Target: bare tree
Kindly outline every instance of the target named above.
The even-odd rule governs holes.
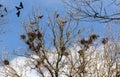
[[[117,76],[117,72],[119,72],[119,58],[117,57],[119,50],[119,46],[116,42],[112,45],[108,43],[108,38],[103,38],[102,41],[103,47],[104,45],[103,50],[98,50],[97,47],[101,44],[96,44],[94,43],[99,36],[93,33],[87,38],[89,39],[81,38],[81,27],[79,30],[78,23],[73,21],[71,17],[67,16],[63,16],[63,17],[56,12],[54,14],[53,20],[48,14],[48,21],[47,26],[43,26],[39,21],[41,21],[44,16],[36,13],[33,14],[33,18],[30,18],[28,23],[24,22],[23,23],[23,27],[24,25],[26,32],[26,36],[25,34],[21,35],[21,37],[23,40],[28,46],[29,52],[27,50],[27,53],[31,52],[32,54],[38,56],[37,59],[33,57],[30,56],[31,54],[27,57],[32,58],[32,60],[38,61],[37,62],[37,63],[33,69],[35,69],[36,68],[43,77],[45,77],[46,76],[44,71],[43,70],[43,66],[48,72],[48,76],[55,77],[63,76],[70,77],[81,77],[94,76],[98,77],[105,76],[109,77],[110,76]],[[47,46],[47,44],[50,44],[50,46]],[[106,70],[108,72],[102,72]],[[46,29],[50,31],[49,32],[47,31],[46,30]],[[48,38],[45,36],[49,36]],[[77,44],[76,45],[76,46],[73,45]],[[73,50],[71,49],[72,47],[73,49]],[[111,48],[112,46],[112,50]],[[51,50],[52,48],[52,52]],[[67,72],[66,70],[67,68]]]
[[[73,23],[70,18],[69,18],[65,16],[61,16],[56,12],[55,11],[54,17],[52,20],[49,14],[48,17],[48,23],[45,25],[48,25],[43,27],[43,25],[38,21],[41,21],[43,17],[43,15],[39,15],[35,13],[34,14],[33,19],[31,18],[29,19],[29,23],[22,22],[27,33],[27,36],[23,34],[21,37],[28,46],[31,52],[38,56],[39,58],[37,59],[38,65],[37,63],[36,68],[38,68],[40,73],[41,73],[43,77],[45,77],[43,73],[43,71],[41,71],[40,66],[44,66],[49,72],[51,76],[52,77],[58,77],[60,73],[59,73],[63,63],[62,62],[63,57],[66,56],[66,58],[69,54],[68,50],[74,43],[76,38],[78,38],[78,36],[80,33],[80,29],[77,28],[78,24],[77,23]],[[49,58],[49,53],[53,52],[49,50],[53,49],[55,51],[52,53],[56,53],[55,60],[54,58],[52,62]],[[51,45],[47,47],[45,46],[49,44]],[[47,27],[49,31],[46,31]],[[48,37],[46,39],[46,36],[50,36]],[[45,27],[46,29],[43,28]],[[64,64],[65,66],[65,63]]]
[[[100,13],[102,14],[100,16],[98,11],[98,14],[97,12],[91,4],[91,3],[95,3],[101,1],[99,0],[86,1],[82,0],[72,0],[70,1],[74,1],[69,4],[67,1],[66,5],[67,3],[73,9],[64,16],[60,15],[59,13],[55,12],[53,16],[48,14],[47,20],[45,22],[41,21],[45,18],[45,15],[42,15],[38,12],[36,12],[37,10],[34,11],[32,16],[30,16],[28,22],[26,21],[22,21],[21,23],[25,29],[25,33],[20,36],[23,41],[27,46],[27,50],[23,56],[26,58],[25,65],[24,67],[20,67],[22,73],[23,71],[22,68],[24,68],[25,69],[27,67],[31,68],[28,70],[35,70],[39,73],[39,77],[90,77],[119,77],[120,75],[120,61],[119,57],[120,46],[119,44],[113,36],[112,39],[112,43],[108,40],[110,39],[106,37],[101,40],[101,42],[97,42],[96,40],[99,39],[99,35],[92,33],[86,38],[85,39],[82,35],[82,28],[79,26],[79,16],[84,18],[80,18],[82,20],[89,20],[86,18],[92,18],[92,22],[96,20],[101,22],[111,21],[111,17],[108,15],[108,17],[103,17],[103,16],[108,14]],[[14,76],[21,77],[23,76],[23,74],[18,74],[17,70],[12,66],[10,65],[8,60],[3,60],[4,64],[2,64],[6,67],[4,68],[5,72],[1,72],[6,74],[7,76],[16,77]],[[101,11],[100,9],[100,12],[103,12],[103,7]],[[112,18],[112,20],[117,20],[114,18]],[[78,21],[74,21],[73,19],[77,20]],[[27,72],[26,69],[24,72]],[[76,1],[76,5],[74,4]],[[7,67],[8,71],[6,71]],[[18,67],[20,66],[15,66]]]
[[[104,22],[102,23],[110,22],[116,20],[120,20],[119,3],[120,3],[119,0],[105,0],[107,1],[103,0],[64,0],[64,2],[70,9],[69,8],[68,12],[73,19],[78,20],[91,22],[93,21]]]

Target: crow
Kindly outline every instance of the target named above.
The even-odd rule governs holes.
[[[37,17],[41,19],[42,17],[43,19],[43,15]]]
[[[21,1],[19,6],[15,6],[15,8],[19,11],[21,9],[23,9],[23,5]]]
[[[16,8],[18,12],[16,14],[18,18],[20,15],[20,10],[24,8],[22,3],[21,1],[19,6],[15,6],[15,8]]]
[[[19,11],[16,13],[17,17],[21,16],[20,15],[20,11]]]

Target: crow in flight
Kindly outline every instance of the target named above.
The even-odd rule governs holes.
[[[22,3],[21,1],[19,6],[15,6],[15,8],[16,8],[18,12],[16,14],[18,18],[20,15],[20,10],[24,8]]]
[[[19,11],[21,9],[23,9],[23,5],[21,1],[19,6],[15,6],[15,8]]]
[[[37,17],[41,19],[42,17],[43,19],[43,15]]]

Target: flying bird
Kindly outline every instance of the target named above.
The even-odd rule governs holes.
[[[24,8],[22,3],[21,1],[19,6],[15,6],[16,10],[17,8],[17,13],[16,14],[18,18],[20,15],[20,10]]]
[[[16,13],[17,17],[21,16],[20,15],[20,11],[19,11]]]
[[[15,6],[15,8],[19,11],[21,9],[23,9],[23,5],[21,1],[19,6]]]
[[[42,17],[43,19],[43,15],[37,17],[41,19]]]

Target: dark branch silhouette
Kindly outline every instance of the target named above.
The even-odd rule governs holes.
[[[109,0],[111,1],[105,4],[104,5],[104,1],[98,0],[93,0],[95,1],[89,0],[71,0],[73,1],[67,0],[69,1],[65,0],[65,4],[70,8],[72,9],[67,13],[71,14],[69,15],[73,17],[73,19],[78,20],[78,19],[82,21],[92,22],[97,21],[103,23],[105,23],[113,21],[120,20],[120,12],[113,12],[109,13],[111,12],[107,10],[117,11],[115,9],[110,6],[112,6],[119,10],[119,7],[115,4],[119,1],[115,0]],[[76,12],[71,11],[73,10]],[[78,6],[73,6],[76,5]],[[108,7],[109,6],[111,7]]]

